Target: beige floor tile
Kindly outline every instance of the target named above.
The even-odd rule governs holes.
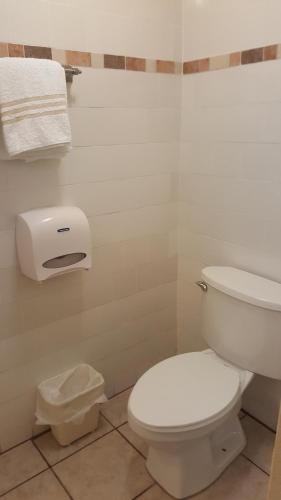
[[[275,438],[275,434],[262,425],[257,422],[253,419],[247,415],[242,421],[242,425],[246,434],[247,440],[247,445],[243,453],[247,457],[264,470],[268,473],[270,473],[272,456],[274,446]]]
[[[0,456],[0,495],[15,487],[24,481],[29,479],[47,468],[47,464],[43,459],[30,440],[29,441],[7,452]]]
[[[102,413],[109,421],[115,428],[127,422],[128,418],[127,417],[127,406],[130,393],[132,389],[129,389],[114,397],[104,404],[101,408]]]
[[[113,428],[101,415],[99,422],[99,427],[94,433],[88,434],[82,438],[76,441],[70,445],[65,447],[60,446],[57,442],[53,436],[51,432],[42,435],[35,439],[34,441],[36,445],[39,449],[50,465],[54,465],[61,460],[69,456],[75,452],[111,431]]]
[[[75,500],[130,500],[150,486],[154,482],[146,471],[144,459],[122,438],[118,432],[114,431],[62,462],[54,466],[54,470]]]
[[[145,441],[141,438],[133,431],[130,428],[128,423],[127,423],[123,425],[118,429],[125,438],[144,456],[147,457],[148,447]]]
[[[157,485],[154,485],[153,487],[148,490],[139,497],[138,496],[138,500],[174,500],[173,497],[172,497],[169,495]]]
[[[203,492],[193,497],[196,500],[265,500],[266,498],[268,482],[268,476],[252,464],[245,458],[240,456],[236,461],[231,464],[217,481]]]
[[[3,496],[3,500],[69,500],[69,497],[54,475],[51,471],[46,471],[22,485],[17,488],[9,493]]]

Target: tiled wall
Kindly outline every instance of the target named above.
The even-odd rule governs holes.
[[[246,65],[270,61],[272,60],[281,59],[281,44],[274,44],[268,46],[255,48],[224,54],[187,61],[183,62],[183,74],[187,75],[202,72],[226,69],[242,65]]]
[[[19,57],[28,58],[51,59],[58,61],[63,65],[71,65],[83,67],[91,67],[95,69],[110,69],[147,72],[152,73],[177,74],[182,72],[182,63],[178,61],[172,61],[157,59],[135,57],[124,55],[107,54],[85,51],[79,51],[59,49],[48,47],[0,42],[0,57]]]
[[[242,61],[250,63],[263,58],[263,63],[229,66],[229,54],[255,48],[273,46],[280,41],[280,26],[281,6],[279,0],[238,0],[234,2],[184,0],[184,61],[210,60],[220,71],[207,71],[186,75],[183,79],[181,163],[180,170],[179,293],[178,297],[179,345],[181,351],[201,348],[202,342],[199,335],[200,325],[200,307],[201,291],[193,284],[200,276],[201,268],[206,265],[233,265],[281,282],[280,234],[281,192],[281,60],[267,60],[277,53],[275,47],[269,58],[269,49],[260,49],[254,52],[242,52]],[[275,425],[281,392],[280,383],[257,377],[247,394],[244,403],[245,407],[270,426]]]
[[[73,135],[73,151],[60,162],[48,161],[26,164],[15,162],[0,162],[0,442],[2,451],[28,437],[32,434],[36,386],[40,381],[56,374],[82,361],[91,363],[105,375],[109,395],[131,385],[139,374],[156,361],[174,353],[176,348],[176,221],[175,194],[178,153],[180,79],[178,75],[107,69],[112,65],[109,56],[116,54],[163,61],[179,60],[179,1],[169,0],[146,1],[106,0],[76,1],[2,0],[1,5],[0,32],[2,41],[11,44],[9,50],[20,55],[31,55],[30,50],[16,44],[57,48],[56,58],[66,55],[59,50],[68,50],[68,62],[78,63],[76,51],[94,54],[109,54],[101,72],[95,56],[93,67],[83,67],[83,73],[69,87],[69,111]],[[91,271],[73,273],[39,284],[25,278],[18,272],[14,240],[15,214],[36,207],[68,204],[80,206],[89,218],[92,233],[93,267]]]
[[[21,0],[1,0],[1,41],[31,45],[47,46],[77,51],[82,51],[123,54],[155,59],[174,60],[179,56],[181,48],[181,0],[175,0],[111,0]]]

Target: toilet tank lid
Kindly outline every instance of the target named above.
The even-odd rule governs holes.
[[[202,279],[210,286],[226,294],[259,307],[276,311],[281,311],[281,284],[261,277],[242,270],[230,267],[216,266],[211,267],[207,267],[202,270]]]

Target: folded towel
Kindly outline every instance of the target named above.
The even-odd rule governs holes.
[[[70,148],[71,140],[71,133],[67,110],[67,97],[65,75],[64,69],[59,63],[49,60],[26,58],[0,58],[0,115],[2,126],[3,140],[6,151],[0,157],[11,159],[20,159],[31,161],[42,158],[59,158]]]
[[[70,145],[63,145],[51,148],[31,151],[23,153],[14,157],[12,157],[9,155],[5,146],[2,127],[0,125],[0,160],[22,160],[26,162],[33,162],[37,160],[44,159],[59,159],[70,151]]]

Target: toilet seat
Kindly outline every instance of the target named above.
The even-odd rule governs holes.
[[[211,351],[205,351],[178,355],[159,363],[146,372],[139,380],[135,386],[130,397],[128,407],[130,417],[140,426],[147,430],[155,432],[180,432],[201,427],[213,422],[227,413],[233,408],[241,396],[241,392],[239,371],[219,358]]]

